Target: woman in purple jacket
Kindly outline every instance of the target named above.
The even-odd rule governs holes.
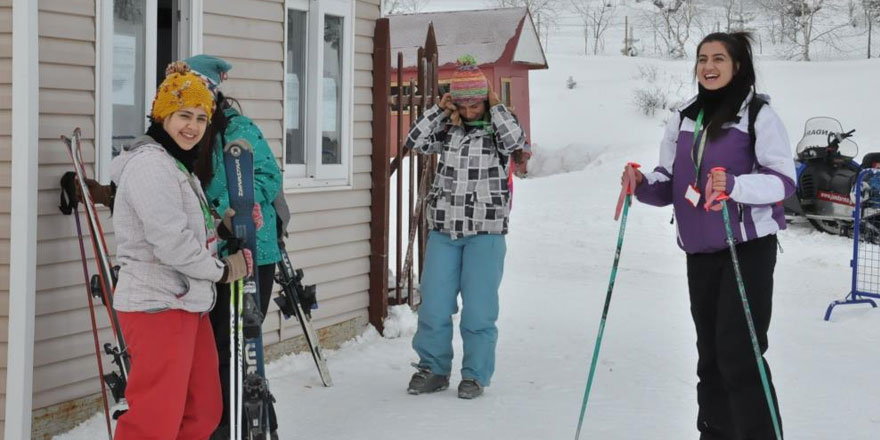
[[[659,165],[651,172],[636,172],[637,188],[635,194],[641,202],[656,206],[673,205],[679,245],[687,254],[687,270],[692,316],[696,327],[699,358],[697,392],[699,407],[697,422],[701,440],[728,439],[772,439],[775,434],[755,359],[729,252],[721,212],[703,210],[707,189],[726,192],[737,252],[762,354],[767,350],[777,245],[776,232],[786,227],[781,201],[793,193],[795,173],[789,142],[783,123],[768,103],[769,97],[757,94],[749,33],[712,33],[699,43],[695,72],[700,92],[668,121],[661,147]],[[727,171],[717,171],[709,172],[717,166]]]

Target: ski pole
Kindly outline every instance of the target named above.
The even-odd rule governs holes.
[[[227,410],[229,419],[230,433],[230,439],[234,439],[231,433],[237,432],[238,425],[235,417],[237,414],[237,374],[237,339],[236,332],[237,328],[236,323],[237,311],[236,307],[235,294],[237,281],[229,284],[229,316],[230,336],[229,340],[230,366],[228,374],[229,376],[229,393]]]
[[[575,440],[579,439],[589,396],[594,376],[608,312],[622,247],[629,207],[631,203],[631,198],[636,185],[635,169],[639,168],[639,164],[630,162],[626,165],[624,178],[615,213],[614,219],[617,220],[622,212],[617,243],[607,292],[591,363],[576,432]]]
[[[772,394],[770,390],[769,382],[759,345],[753,320],[745,290],[744,284],[738,260],[726,201],[730,198],[725,192],[713,192],[708,196],[704,207],[706,211],[711,209],[716,210],[718,205],[713,205],[716,201],[720,202],[727,240],[735,272],[738,290],[743,307],[751,340],[752,347],[757,361],[759,372],[777,440],[782,440],[781,432]],[[711,191],[713,181],[710,173],[706,187],[706,191]],[[724,167],[715,167],[710,171],[725,171]]]

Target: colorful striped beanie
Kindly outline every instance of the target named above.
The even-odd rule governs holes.
[[[479,68],[475,58],[471,55],[464,55],[458,59],[457,68],[452,77],[450,86],[451,98],[455,104],[471,104],[488,99],[488,80]]]

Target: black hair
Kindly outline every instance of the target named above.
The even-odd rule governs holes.
[[[187,153],[181,149],[165,130],[163,122],[156,119],[151,115],[147,115],[148,127],[145,134],[151,137],[158,142],[178,160],[183,159],[181,162],[201,179],[201,175],[199,175],[199,163],[207,152],[210,161],[211,137],[216,116],[216,111],[208,125],[202,137],[196,144],[193,149],[195,157],[192,162],[186,159]],[[176,150],[181,150],[183,156],[175,155],[179,152]]]
[[[195,163],[194,172],[198,177],[203,188],[207,187],[213,178],[213,151],[215,142],[220,142],[218,138],[228,128],[229,122],[224,110],[235,107],[238,113],[242,113],[240,104],[236,99],[226,96],[218,90],[216,94],[216,108],[213,114],[210,125],[202,141],[206,144],[200,148],[198,158]]]
[[[710,140],[716,139],[720,134],[723,123],[735,120],[737,114],[743,103],[756,84],[756,77],[753,59],[751,42],[753,38],[750,32],[735,32],[729,33],[719,32],[710,34],[704,37],[697,47],[697,54],[694,69],[694,75],[696,79],[700,49],[705,43],[714,42],[719,42],[723,44],[733,63],[735,71],[729,84],[723,87],[724,95],[717,109],[713,113],[710,119],[707,133]],[[698,97],[698,101],[705,98],[706,93],[700,85],[700,94],[704,96]]]

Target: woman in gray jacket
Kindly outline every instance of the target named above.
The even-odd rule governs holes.
[[[216,346],[208,313],[216,300],[215,282],[228,283],[252,272],[252,260],[247,250],[222,259],[217,258],[214,219],[197,178],[192,172],[196,155],[214,108],[213,95],[203,81],[184,66],[168,75],[157,91],[150,117],[152,123],[145,135],[126,148],[111,164],[111,176],[117,187],[113,220],[117,241],[117,258],[121,266],[114,302],[133,364],[126,391],[130,409],[118,422],[114,439],[207,439],[219,423],[222,407]],[[224,222],[231,218],[232,212],[226,212]]]

